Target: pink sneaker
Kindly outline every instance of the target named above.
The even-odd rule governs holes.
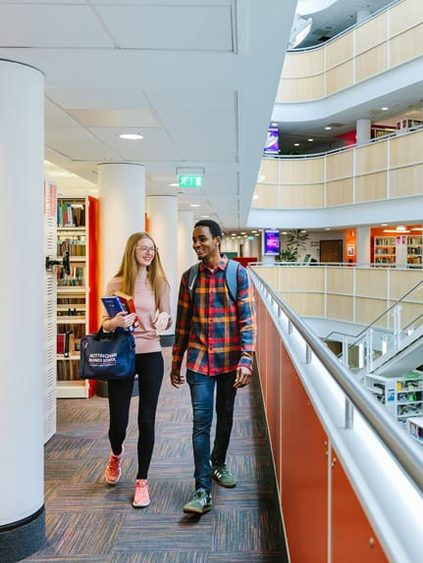
[[[121,454],[117,456],[112,453],[110,454],[107,466],[106,467],[104,475],[106,482],[111,485],[115,485],[120,479],[122,471],[121,472],[121,467],[124,450],[122,446],[122,450]]]
[[[133,502],[133,506],[137,508],[147,507],[150,503],[148,484],[147,480],[143,479],[137,479],[135,486],[135,492]]]

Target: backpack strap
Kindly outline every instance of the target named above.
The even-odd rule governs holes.
[[[233,302],[236,303],[238,299],[238,274],[239,264],[237,261],[229,259],[225,271],[225,280],[229,295]]]
[[[200,263],[199,262],[190,267],[188,277],[188,288],[190,296],[191,302],[193,301],[193,296],[195,284],[198,276],[199,268]]]

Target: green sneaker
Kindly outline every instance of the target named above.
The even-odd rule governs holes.
[[[211,510],[212,508],[212,496],[203,489],[199,489],[194,491],[189,502],[184,505],[183,510],[184,513],[191,513],[202,514]]]
[[[237,482],[233,474],[226,468],[226,463],[221,465],[214,465],[212,468],[212,476],[217,482],[220,485],[227,488],[232,488],[236,486]]]

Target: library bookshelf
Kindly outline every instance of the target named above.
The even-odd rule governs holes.
[[[98,200],[90,195],[84,198],[76,197],[59,197],[57,201],[57,255],[62,256],[65,251],[69,252],[70,260],[70,273],[66,274],[63,268],[56,268],[57,296],[57,398],[87,398],[93,394],[94,388],[91,382],[79,379],[79,345],[83,334],[97,331],[98,317],[98,285],[97,281],[98,271],[97,257],[98,241]]]

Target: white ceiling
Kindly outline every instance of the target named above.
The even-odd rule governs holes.
[[[179,195],[179,208],[184,209],[191,203],[200,203],[195,215],[210,214],[228,228],[245,224],[253,192],[295,8],[296,0],[253,0],[16,0],[0,2],[0,57],[31,64],[45,74],[45,139],[47,160],[94,183],[97,179],[97,163],[107,161],[139,162],[147,166],[147,194],[173,194],[177,189],[168,185],[175,182],[177,167],[205,168],[204,189]],[[121,140],[118,133],[137,132],[145,137],[140,141]]]

